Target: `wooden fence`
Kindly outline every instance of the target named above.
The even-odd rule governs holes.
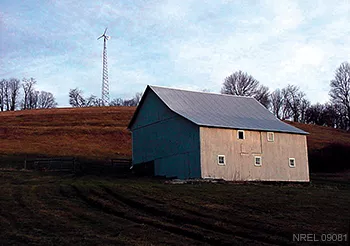
[[[130,174],[131,172],[130,168],[131,166],[131,159],[121,158],[114,158],[116,159],[111,159],[108,161],[100,162],[88,161],[81,164],[83,172],[87,173],[96,174],[106,174],[121,175]]]
[[[131,173],[131,159],[123,158],[115,158],[108,161],[79,160],[73,157],[56,157],[54,158],[42,158],[26,159],[24,162],[24,168],[29,169],[43,171],[55,171],[80,172],[84,173],[93,174],[126,174]]]
[[[55,158],[44,158],[26,159],[24,162],[24,168],[27,169],[31,169],[45,171],[76,171],[78,163],[74,157],[57,157]]]
[[[131,159],[118,158],[116,159],[111,159],[111,164],[113,168],[122,168],[126,169],[124,168],[130,169],[132,163]]]

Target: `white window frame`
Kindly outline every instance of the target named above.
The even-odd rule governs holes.
[[[296,162],[295,158],[289,158],[289,159],[288,163],[290,168],[295,168],[296,166]],[[291,165],[291,160],[293,160],[294,164],[295,165]]]
[[[270,142],[274,142],[275,138],[274,137],[274,132],[267,132],[267,141]],[[272,139],[269,138],[270,133],[272,135]]]
[[[226,164],[226,160],[225,155],[218,155],[217,159],[218,165],[223,166],[227,165]],[[224,162],[222,163],[220,163],[220,157],[223,157]]]
[[[261,167],[262,165],[262,157],[260,156],[254,156],[254,165],[257,167]],[[256,161],[258,159],[260,159],[260,164],[257,164]]]
[[[237,139],[242,140],[246,139],[245,138],[245,131],[243,130],[238,130],[237,133]],[[242,132],[243,134],[243,139],[239,138],[239,133]]]

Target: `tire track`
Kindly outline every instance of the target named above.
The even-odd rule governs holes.
[[[201,211],[206,211],[204,212],[198,212],[191,209],[178,206],[171,204],[171,207],[175,207],[173,208],[180,210],[185,211],[190,214],[192,214],[198,217],[203,217],[210,220],[219,220],[220,222],[224,222],[229,225],[234,225],[240,227],[242,227],[248,230],[255,231],[261,233],[262,231],[269,235],[277,236],[288,241],[289,241],[290,237],[292,233],[281,231],[280,231],[273,229],[273,225],[270,223],[265,222],[262,226],[260,222],[260,221],[253,220],[249,219],[235,218],[235,220],[233,221],[226,218],[228,217],[221,216],[217,214],[212,215],[212,211],[209,209],[200,205],[199,206]],[[186,203],[192,206],[194,205],[188,203]],[[238,213],[241,211],[234,211]],[[246,207],[242,207],[243,210]],[[285,243],[283,244],[287,243],[289,242],[283,242]],[[252,223],[253,224],[248,224],[248,223]]]
[[[163,201],[157,199],[144,194],[137,194],[142,196],[146,200],[148,200],[154,203],[159,203],[163,205],[167,205],[180,211],[184,211],[191,215],[196,216],[200,218],[205,218],[209,220],[217,220],[225,223],[228,225],[233,225],[237,227],[242,227],[248,230],[259,233],[263,232],[267,235],[278,236],[277,240],[281,240],[281,242],[278,242],[279,244],[284,243],[284,244],[289,243],[291,238],[292,232],[276,230],[276,225],[266,222],[262,224],[258,221],[247,218],[238,218],[236,217],[234,221],[228,219],[227,216],[222,216],[222,214],[227,214],[228,211],[221,213],[215,213],[206,207],[197,204],[196,206],[200,208],[200,212],[194,210],[183,206],[179,206],[172,204],[167,204]],[[265,213],[266,211],[256,208],[252,206],[242,205],[238,203],[234,205],[240,207],[244,210],[249,209],[260,212]],[[194,205],[186,201],[180,201],[191,207]],[[230,213],[235,212],[240,213],[243,211],[232,211],[231,209]],[[139,193],[140,189],[135,189],[137,193]]]
[[[82,220],[87,223],[90,224],[94,224],[101,219],[103,215],[104,219],[108,219],[108,224],[113,225],[113,236],[119,236],[120,232],[126,229],[122,228],[120,228],[121,226],[117,223],[119,222],[124,225],[124,223],[131,223],[125,219],[121,219],[121,221],[116,221],[109,218],[111,217],[102,212],[97,215],[95,213],[89,212],[85,210],[82,211],[82,208],[81,199],[74,201],[71,200],[76,197],[74,196],[73,196],[65,190],[64,190],[62,186],[60,186],[59,193],[64,197],[69,199],[64,202],[65,206],[65,210],[69,212],[72,216]],[[84,208],[92,208],[89,206],[84,206]],[[79,204],[76,203],[79,202]]]
[[[176,215],[176,214],[166,211],[160,210],[156,208],[140,202],[127,198],[126,197],[116,193],[109,188],[102,186],[100,187],[105,190],[107,194],[111,195],[112,197],[137,211],[140,211],[154,217],[161,218],[165,219],[167,222],[179,224],[185,226],[193,226],[197,229],[199,228],[203,231],[202,234],[214,233],[214,235],[221,235],[226,237],[234,235],[246,240],[253,240],[261,242],[259,243],[276,244],[289,244],[286,241],[277,239],[271,239],[261,236],[255,234],[256,232],[261,233],[261,231],[256,230],[251,230],[251,228],[245,228],[250,231],[236,231],[239,230],[240,226],[234,225],[234,230],[226,229],[232,226],[232,223],[221,226],[218,226],[213,223],[203,221],[203,218],[199,218],[202,220],[198,220],[191,215],[187,216]],[[182,211],[182,208],[179,209]]]
[[[208,243],[214,245],[232,245],[232,240],[224,240],[206,236],[201,233],[199,233],[183,226],[181,227],[174,225],[168,222],[161,221],[142,216],[133,216],[126,212],[120,211],[115,210],[112,206],[107,205],[102,202],[85,195],[75,186],[73,184],[73,188],[77,192],[77,196],[78,196],[88,204],[92,206],[109,214],[122,218],[126,219],[135,223],[141,224],[145,224],[159,229],[185,237],[190,238],[196,241],[199,241],[203,243]],[[235,243],[238,244],[246,244],[248,240],[248,242],[253,243],[254,241],[250,239],[241,238],[234,235]]]

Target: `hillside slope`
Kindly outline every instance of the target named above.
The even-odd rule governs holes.
[[[310,135],[308,135],[308,144],[309,150],[312,150],[321,149],[330,145],[334,144],[341,145],[350,146],[350,133],[344,130],[321,126],[315,125],[298,123],[294,122],[285,122],[287,123],[301,129],[310,133]]]
[[[310,168],[311,172],[334,172],[346,170],[350,170],[350,162],[346,161],[346,157],[350,151],[350,133],[343,130],[320,126],[316,125],[312,125],[292,122],[286,122],[292,125],[310,133],[307,138],[308,144],[308,148]]]
[[[131,134],[126,128],[135,110],[135,107],[92,107],[90,108],[67,108],[5,112],[0,112],[0,157],[13,156],[69,156],[82,157],[90,159],[99,160],[109,159],[121,156],[131,157]],[[302,129],[310,133],[307,138],[308,144],[310,166],[312,171],[324,171],[341,170],[349,168],[343,160],[347,153],[350,152],[350,133],[345,131],[326,127],[290,122],[287,123]]]
[[[39,155],[52,156],[78,156],[93,159],[98,159],[111,158],[119,156],[131,156],[131,136],[126,127],[134,112],[135,108],[131,107],[93,107],[89,108],[67,108],[5,112],[0,112],[0,155],[26,155],[35,156]]]

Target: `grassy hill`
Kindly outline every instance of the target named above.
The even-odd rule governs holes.
[[[310,133],[307,138],[308,142],[308,148],[310,168],[311,172],[334,172],[348,170],[350,169],[349,161],[346,161],[346,157],[350,150],[350,133],[343,130],[320,126],[314,125],[304,124],[292,122],[286,122],[294,126],[304,130]]]
[[[55,109],[33,110],[9,112],[0,112],[0,156],[71,156],[100,160],[110,158],[122,156],[131,156],[131,136],[126,127],[134,112],[135,108],[131,107],[92,107],[90,108],[65,108]]]
[[[307,139],[308,141],[308,146],[310,151],[314,151],[315,150],[324,148],[330,145],[339,145],[350,146],[350,133],[344,130],[321,126],[315,125],[298,123],[294,122],[285,122],[287,123],[301,129],[310,133],[310,134]]]
[[[24,158],[24,156],[68,156],[81,157],[94,160],[101,160],[124,156],[131,157],[131,134],[126,128],[136,108],[132,107],[92,107],[90,108],[66,108],[22,111],[8,112],[0,112],[0,159],[11,157]],[[311,169],[313,171],[336,171],[346,169],[346,164],[342,159],[346,153],[350,151],[350,133],[340,130],[321,126],[309,125],[291,122],[286,122],[288,123],[309,132],[308,141],[309,156]]]

